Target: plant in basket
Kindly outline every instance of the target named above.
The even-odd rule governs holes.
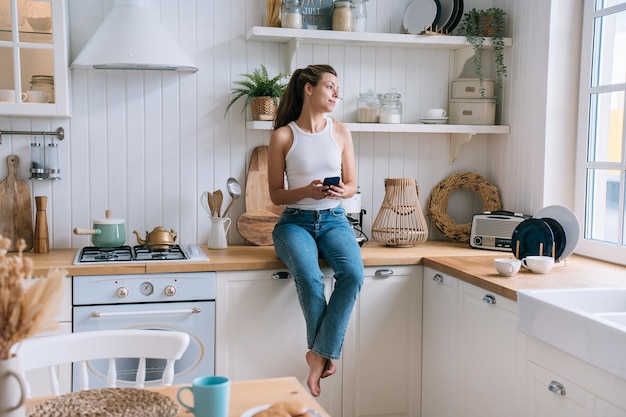
[[[282,72],[272,78],[271,79],[265,66],[261,64],[260,68],[254,69],[252,73],[239,74],[246,79],[232,82],[238,87],[233,87],[231,92],[235,94],[229,103],[225,111],[224,117],[236,101],[245,96],[245,103],[242,112],[250,107],[253,120],[273,120],[274,118],[279,99],[287,86],[280,81],[288,76]]]
[[[474,69],[480,81],[481,89],[481,93],[484,97],[485,90],[483,87],[483,55],[485,38],[490,36],[495,58],[495,80],[496,100],[500,101],[503,82],[503,78],[506,77],[507,69],[504,63],[504,59],[503,54],[506,12],[499,8],[491,8],[480,10],[474,8],[464,14],[461,24],[457,30],[457,34],[465,35],[467,40],[472,46],[475,52],[474,59]]]

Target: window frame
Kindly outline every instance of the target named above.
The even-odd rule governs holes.
[[[626,249],[624,224],[625,220],[626,154],[626,73],[624,83],[602,85],[593,87],[591,84],[594,59],[594,22],[596,17],[622,12],[626,13],[626,2],[595,11],[596,0],[584,0],[579,93],[578,133],[576,159],[575,204],[575,212],[581,226],[581,237],[575,252],[580,255],[591,257],[618,264],[626,265]],[[619,170],[618,225],[617,244],[603,242],[586,237],[588,228],[586,221],[586,215],[588,203],[587,198],[588,189],[587,184],[588,170],[589,168]],[[590,126],[590,116],[591,98],[594,94],[620,92],[624,93],[624,109],[622,113],[622,148],[619,162],[593,162],[588,160],[590,133],[595,127]]]

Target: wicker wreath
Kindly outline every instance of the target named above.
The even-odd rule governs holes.
[[[484,207],[484,211],[493,211],[500,210],[502,205],[500,197],[497,188],[491,184],[483,177],[475,173],[467,172],[469,173],[454,174],[443,180],[434,188],[430,198],[429,209],[432,221],[436,228],[447,237],[458,242],[468,242],[471,230],[471,223],[460,224],[456,224],[452,218],[447,214],[447,209],[448,199],[451,193],[459,189],[467,189],[475,191],[479,194],[483,201]]]

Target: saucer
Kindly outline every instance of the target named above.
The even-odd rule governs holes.
[[[422,123],[429,124],[440,124],[447,123],[448,117],[442,117],[440,118],[423,118],[418,120]]]

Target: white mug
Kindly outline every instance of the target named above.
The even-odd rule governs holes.
[[[42,91],[32,90],[31,90],[26,93],[27,94],[28,102],[35,103],[49,103],[51,99],[51,94]]]
[[[544,274],[550,271],[554,264],[554,259],[550,256],[526,256],[522,261],[522,265],[526,268],[530,270],[535,273],[539,273]]]
[[[15,90],[3,89],[1,90],[0,91],[0,102],[15,102],[16,92]],[[25,93],[21,93],[21,100],[22,102],[26,100],[27,98],[27,94]]]
[[[425,114],[427,118],[442,118],[446,116],[447,112],[443,109],[430,109],[426,110]]]
[[[507,258],[495,258],[494,261],[494,265],[498,273],[502,276],[510,277],[515,275],[519,271],[521,266],[521,262],[519,259]]]

